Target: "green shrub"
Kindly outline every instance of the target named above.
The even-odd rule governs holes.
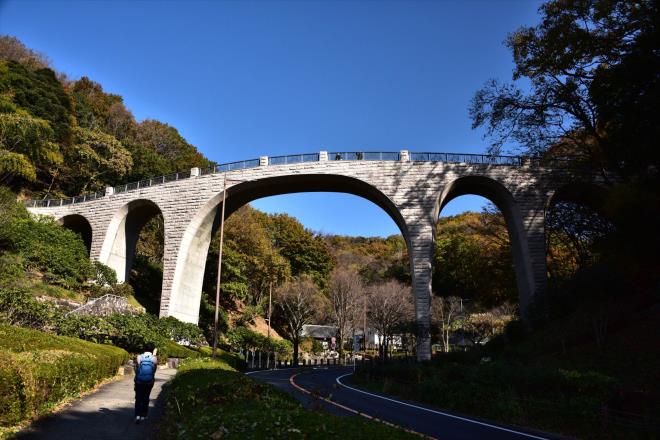
[[[113,328],[113,332],[110,337],[112,344],[122,348],[131,353],[141,353],[147,345],[152,345],[161,350],[165,349],[168,338],[158,332],[158,318],[152,315],[146,314],[136,315],[115,314],[106,317],[105,319]]]
[[[128,298],[134,296],[134,292],[133,288],[130,284],[126,283],[116,283],[112,288],[112,294],[123,297]]]
[[[511,424],[516,424],[587,437],[598,435],[593,429],[616,383],[612,378],[595,372],[570,370],[521,362],[515,359],[496,359],[488,361],[466,357],[455,363],[444,356],[441,362],[422,364],[411,364],[397,363],[359,369],[353,380],[358,384],[383,393],[396,395],[404,398],[433,404],[443,408]]]
[[[241,371],[245,369],[246,365],[244,359],[237,354],[228,352],[229,347],[222,348],[219,346],[216,351],[216,358],[221,361],[227,364],[237,371]],[[212,347],[208,346],[202,346],[200,347],[195,347],[194,350],[198,351],[204,357],[212,357]]]
[[[98,285],[103,286],[115,286],[117,283],[117,278],[115,270],[98,261],[92,262],[95,273],[94,279]]]
[[[6,223],[0,233],[8,242],[8,248],[22,257],[27,267],[41,271],[49,281],[70,288],[79,287],[86,281],[94,275],[94,270],[88,257],[86,247],[79,236],[57,224],[54,219],[45,217],[35,218],[26,218],[20,217]]]
[[[121,349],[107,345],[94,344],[78,339],[52,335],[38,331],[8,325],[0,324],[0,413],[0,426],[11,426],[45,411],[65,398],[76,395],[92,387],[102,379],[113,376],[119,367],[127,361],[128,353]]]
[[[20,255],[9,253],[2,253],[0,256],[0,288],[5,287],[24,287],[25,283],[25,275],[24,262]]]
[[[115,332],[115,327],[102,317],[90,315],[69,314],[60,317],[56,325],[56,330],[58,334],[66,336],[79,338],[87,341],[99,343],[106,343],[111,341],[111,337]]]
[[[0,288],[0,323],[39,329],[44,329],[50,326],[55,313],[46,304],[38,302],[26,289],[16,288]]]
[[[185,323],[173,317],[166,317],[158,319],[157,324],[158,332],[167,338],[180,344],[191,345],[198,345],[202,343],[204,339],[201,329],[195,324],[189,323]]]
[[[180,358],[186,359],[189,358],[198,358],[203,356],[201,352],[183,346],[178,344],[174,341],[168,340],[162,348],[159,348],[158,354],[160,358],[166,359],[167,357]]]

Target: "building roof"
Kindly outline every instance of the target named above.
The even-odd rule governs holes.
[[[322,339],[328,339],[336,336],[337,332],[337,327],[333,326],[319,325],[304,325],[301,332],[301,336]]]

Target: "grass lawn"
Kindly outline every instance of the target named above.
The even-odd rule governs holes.
[[[168,415],[163,431],[165,439],[303,439],[326,439],[330,438],[353,439],[411,439],[419,437],[379,423],[356,417],[337,417],[321,412],[306,409],[293,397],[266,384],[256,381],[234,369],[223,359],[230,355],[224,354],[219,360],[201,359],[190,360],[182,364],[169,389],[166,410]]]

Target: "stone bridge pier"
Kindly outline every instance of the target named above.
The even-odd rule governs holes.
[[[61,200],[30,201],[27,208],[34,213],[54,216],[65,226],[80,232],[89,243],[90,257],[114,268],[120,281],[128,280],[139,232],[149,219],[160,213],[164,220],[164,261],[160,311],[161,316],[173,316],[185,322],[197,322],[207,255],[212,236],[219,225],[221,208],[224,202],[227,217],[243,205],[261,197],[300,192],[344,192],[367,199],[379,206],[398,226],[408,247],[416,318],[419,329],[417,355],[420,360],[430,359],[430,308],[432,297],[431,283],[435,242],[435,229],[441,209],[454,198],[466,194],[480,195],[492,201],[503,212],[509,233],[517,280],[521,311],[524,317],[534,297],[544,291],[546,286],[545,211],[554,193],[571,180],[571,175],[560,167],[534,162],[520,158],[436,153],[413,153],[404,150],[394,153],[321,153],[274,157],[218,165],[206,170],[197,169],[110,188],[101,193]],[[227,184],[226,201],[222,197],[225,180]]]

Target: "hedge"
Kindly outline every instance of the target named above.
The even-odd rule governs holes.
[[[38,331],[4,324],[0,324],[0,411],[0,426],[4,427],[11,426],[46,411],[67,397],[71,397],[91,388],[101,380],[115,375],[119,367],[127,361],[129,356],[125,350],[108,345],[101,345],[74,338],[53,335]]]
[[[159,357],[164,359],[168,357],[177,358],[197,358],[202,357],[202,353],[197,351],[178,344],[174,341],[168,340],[164,344],[158,351]]]

